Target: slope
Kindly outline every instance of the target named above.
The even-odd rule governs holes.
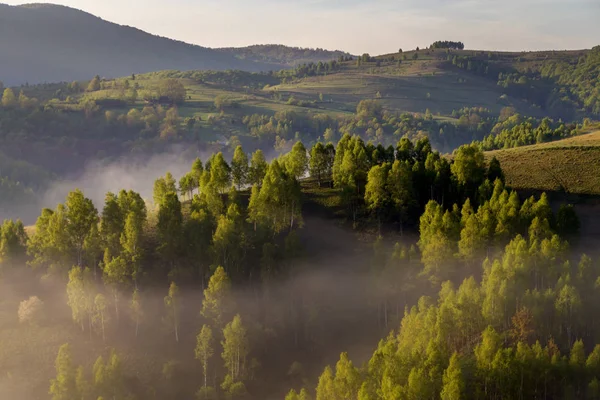
[[[268,45],[255,45],[237,48],[220,48],[216,50],[233,55],[241,59],[269,63],[293,66],[311,62],[316,63],[320,61],[325,62],[342,57],[351,57],[351,54],[339,50],[333,51],[326,50],[319,48],[314,49],[308,48],[292,47],[283,45],[272,44]]]
[[[193,69],[239,69],[253,71],[273,69],[273,65],[263,64],[237,58],[230,54],[152,35],[137,29],[108,22],[92,15],[72,8],[47,4],[38,4],[19,6],[0,5],[0,53],[2,57],[2,73],[0,78],[6,86],[25,83],[65,81],[88,79],[95,75],[114,77],[166,69],[188,70]]]
[[[600,176],[598,172],[600,168],[600,130],[591,133],[554,142],[494,151],[486,153],[488,158],[495,157],[499,160],[505,173],[507,185],[516,189],[527,189],[553,191],[575,194],[596,195],[600,194]]]

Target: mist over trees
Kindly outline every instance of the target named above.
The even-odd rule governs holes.
[[[569,251],[568,241],[577,237],[578,218],[570,205],[553,212],[547,196],[524,198],[504,186],[501,164],[494,159],[486,163],[478,145],[464,145],[449,159],[433,150],[427,138],[414,142],[405,138],[389,148],[364,143],[360,137],[345,134],[336,145],[317,143],[310,149],[297,141],[289,152],[267,163],[261,151],[248,154],[238,145],[230,162],[219,152],[204,161],[197,158],[179,181],[169,173],[155,180],[153,202],[134,192],[107,193],[104,206],[96,205],[77,189],[54,209],[43,209],[33,230],[25,233],[21,222],[5,221],[1,233],[2,265],[6,279],[17,279],[15,273],[27,263],[38,277],[55,279],[63,289],[73,323],[71,334],[105,346],[119,343],[122,336],[142,346],[158,334],[173,349],[158,374],[163,377],[150,385],[155,394],[199,397],[256,398],[275,393],[287,399],[342,399],[528,397],[545,395],[552,398],[592,395],[598,378],[595,363],[597,326],[583,317],[593,309],[599,272],[593,259]],[[353,361],[344,351],[334,368],[326,367],[320,377],[306,375],[297,357],[322,370],[324,363],[314,358],[332,338],[318,326],[335,316],[338,305],[306,296],[316,289],[303,285],[302,246],[307,203],[312,210],[319,195],[336,199],[337,219],[358,232],[371,232],[369,256],[359,265],[362,311],[352,317],[382,339],[367,364]],[[131,384],[136,367],[118,351],[88,353],[97,359],[92,368],[73,355],[70,343],[56,349],[56,376],[49,384],[51,398],[141,398],[151,393]],[[31,297],[18,308],[23,327],[49,323],[39,316],[48,305],[44,297]],[[275,383],[270,372],[289,367],[288,381]],[[196,379],[181,385],[184,365],[194,368]],[[281,349],[281,360],[271,357],[267,342]]]

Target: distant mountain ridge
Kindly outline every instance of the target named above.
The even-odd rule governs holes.
[[[347,57],[352,55],[346,52],[338,50],[331,51],[319,48],[314,49],[310,48],[294,47],[277,44],[267,44],[265,45],[255,45],[237,48],[233,47],[215,49],[222,52],[229,53],[241,59],[259,62],[272,63],[293,66],[306,63],[332,60],[337,59],[341,56]]]
[[[217,70],[238,69],[252,72],[283,69],[296,64],[291,60],[260,54],[256,47],[251,50],[212,49],[153,35],[132,27],[115,24],[83,11],[68,7],[50,4],[31,4],[16,6],[0,4],[0,52],[2,59],[0,66],[0,79],[5,85],[80,80],[89,79],[95,75],[115,77],[161,70]],[[315,59],[315,54],[323,54],[327,61],[330,55],[324,51],[313,51],[309,58]]]

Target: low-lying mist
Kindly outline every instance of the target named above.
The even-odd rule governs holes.
[[[234,283],[231,295],[236,306],[226,316],[228,322],[234,314],[240,313],[248,330],[251,351],[250,358],[256,358],[261,365],[256,370],[256,383],[248,382],[249,389],[266,400],[282,399],[290,387],[313,385],[325,365],[335,363],[341,351],[348,351],[357,364],[367,361],[379,339],[397,326],[405,306],[414,302],[410,294],[390,305],[388,325],[382,317],[372,270],[373,254],[372,239],[341,227],[333,221],[307,216],[304,229],[298,231],[303,254],[296,261],[277,267],[287,272],[267,283],[258,278],[245,282]],[[203,296],[202,288],[195,284],[181,284],[182,298],[182,316],[178,344],[164,319],[166,314],[164,300],[169,285],[154,284],[140,285],[145,314],[137,339],[132,321],[128,315],[129,291],[124,290],[121,300],[122,313],[118,325],[113,316],[108,323],[106,342],[96,333],[82,332],[78,324],[73,322],[67,299],[64,280],[55,278],[41,278],[41,274],[16,266],[0,286],[0,352],[4,355],[0,364],[0,398],[19,400],[34,400],[47,391],[50,379],[55,377],[54,362],[59,346],[68,341],[72,347],[74,363],[90,370],[98,355],[107,356],[110,348],[115,348],[123,357],[128,389],[144,394],[144,386],[150,383],[160,392],[162,386],[169,386],[171,399],[184,399],[200,387],[201,363],[194,359],[196,336],[205,320],[200,314]],[[20,302],[35,294],[44,302],[45,317],[34,330],[17,322],[17,310]],[[215,331],[215,352],[209,364],[218,386],[224,375],[221,356],[220,332]],[[163,366],[170,361],[176,361],[180,393],[173,393],[173,382],[165,382]],[[135,169],[127,165],[130,176],[121,181],[134,185],[139,184],[132,178],[144,179],[143,172],[154,173],[151,168]],[[110,293],[98,275],[95,285],[98,292],[105,290],[111,311]],[[389,255],[393,249],[392,242],[383,244],[383,251]],[[29,377],[31,365],[35,365],[36,373]],[[108,179],[105,188],[112,188]],[[395,276],[400,282],[404,276]],[[24,342],[16,340],[21,335]]]
[[[195,158],[200,157],[204,162],[210,155],[191,148],[187,149],[180,146],[174,146],[167,152],[151,155],[132,154],[111,160],[91,160],[79,171],[75,171],[69,176],[53,182],[49,182],[47,188],[40,193],[36,193],[35,197],[30,203],[6,204],[0,211],[0,219],[21,219],[26,225],[33,224],[39,215],[42,208],[53,208],[59,203],[63,202],[68,193],[77,188],[82,190],[88,198],[92,199],[97,208],[101,208],[107,192],[117,192],[123,189],[138,192],[145,199],[151,200],[154,180],[170,171],[176,179],[189,171]]]

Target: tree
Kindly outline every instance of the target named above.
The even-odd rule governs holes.
[[[0,227],[0,264],[6,266],[12,266],[17,265],[25,261],[26,249],[28,238],[23,223],[19,220],[15,221],[11,220],[5,220]]]
[[[262,220],[264,216],[262,215],[263,205],[259,202],[261,201],[260,194],[260,190],[258,184],[253,184],[249,201],[248,210],[248,222],[252,223],[254,227],[254,231],[256,232],[258,223]]]
[[[101,89],[101,80],[99,76],[97,74],[89,83],[87,89],[88,92],[92,92],[97,91]]]
[[[175,267],[176,259],[179,256],[182,243],[183,233],[183,217],[181,204],[175,192],[170,192],[165,197],[159,208],[157,226],[158,234],[160,241],[159,251],[163,256],[171,265],[171,269]]]
[[[579,233],[580,226],[580,222],[576,212],[572,204],[566,205],[562,204],[559,209],[557,214],[556,223],[557,233],[562,237],[567,238],[571,238]]]
[[[100,234],[104,246],[105,246],[110,250],[111,254],[118,254],[120,251],[120,237],[123,230],[124,220],[117,196],[111,192],[107,192],[105,199],[105,204],[102,213],[102,217],[100,223]]]
[[[470,214],[466,219],[465,224],[460,234],[460,238],[458,245],[459,254],[467,263],[472,264],[481,254],[485,247],[485,238],[482,234],[482,226],[477,215],[475,214]]]
[[[220,328],[223,322],[223,317],[227,315],[231,308],[230,299],[231,283],[224,268],[219,266],[209,280],[208,288],[204,292],[204,298],[202,304],[202,309],[201,314],[206,318],[210,319],[215,327]]]
[[[206,392],[208,389],[207,383],[208,375],[208,363],[209,359],[213,356],[214,352],[212,345],[213,340],[212,331],[209,326],[203,325],[201,330],[197,337],[197,342],[195,350],[195,358],[201,361],[202,363],[204,379],[204,391]]]
[[[456,150],[451,168],[452,173],[460,184],[466,186],[471,191],[475,190],[484,180],[485,172],[485,164],[483,152],[475,145],[463,145]]]
[[[335,377],[333,383],[334,390],[338,399],[356,399],[360,387],[360,375],[357,369],[353,365],[349,358],[347,353],[342,353],[339,360],[336,365]]]
[[[488,168],[486,175],[486,178],[491,182],[495,182],[497,178],[498,179],[499,179],[503,182],[505,181],[505,177],[500,164],[499,160],[494,156],[490,162]]]
[[[249,344],[246,329],[243,324],[240,316],[238,313],[229,324],[227,324],[223,331],[224,340],[221,342],[223,347],[222,357],[231,378],[234,383],[243,379],[245,372],[245,365],[246,359],[249,353]]]
[[[110,356],[107,362],[105,367],[105,371],[107,379],[106,385],[107,391],[107,397],[114,399],[119,398],[124,395],[124,391],[123,384],[124,384],[121,358],[118,355],[114,349],[111,349]]]
[[[397,214],[400,225],[401,236],[403,233],[403,225],[407,217],[416,204],[413,182],[413,177],[412,170],[407,162],[403,162],[396,160],[392,165],[391,169],[388,173],[387,189],[389,193],[391,203],[392,203]]]
[[[309,165],[310,176],[317,179],[319,186],[321,186],[322,180],[327,176],[328,160],[328,156],[326,148],[319,142],[316,143],[311,150],[311,153]]]
[[[120,238],[120,243],[123,250],[122,256],[128,265],[129,263],[128,271],[131,275],[131,278],[134,282],[136,286],[140,273],[140,262],[143,255],[142,242],[143,226],[145,219],[145,212],[143,216],[137,215],[133,210],[127,214],[124,228]]]
[[[167,194],[172,193],[177,193],[176,182],[171,173],[167,172],[165,176],[157,179],[154,184],[153,198],[155,206],[159,206],[165,199]]]
[[[382,165],[374,165],[369,172],[365,189],[365,202],[371,211],[376,213],[378,222],[379,232],[381,232],[381,213],[389,202],[389,194],[387,187],[389,164]]]
[[[120,310],[119,306],[120,300],[120,287],[126,285],[131,275],[129,268],[129,266],[124,258],[120,256],[114,258],[110,256],[110,252],[107,248],[104,258],[103,279],[106,285],[110,286],[112,292],[115,311],[116,323],[118,324],[120,317]]]
[[[511,318],[512,328],[510,331],[510,335],[516,343],[528,343],[530,337],[534,332],[531,325],[532,324],[533,316],[527,307],[523,307]]]
[[[186,98],[186,90],[183,84],[179,80],[170,78],[163,80],[159,83],[158,93],[159,99],[167,101],[172,104],[176,104],[178,105],[184,103]]]
[[[137,339],[140,324],[142,321],[144,316],[144,312],[142,303],[141,296],[138,289],[134,289],[134,290],[130,306],[131,314],[132,319],[135,325],[135,335]]]
[[[291,389],[289,393],[286,395],[285,400],[298,400],[298,396],[297,392],[293,389]]]
[[[248,179],[248,172],[249,168],[248,163],[248,158],[246,154],[243,150],[241,146],[237,146],[234,153],[231,165],[231,170],[232,174],[233,182],[238,188],[238,190],[244,185],[245,185]]]
[[[226,270],[232,271],[239,266],[239,262],[242,257],[242,245],[240,242],[240,234],[239,219],[240,213],[237,204],[232,204],[228,209],[227,215],[219,215],[217,222],[217,226],[213,236],[212,244],[212,248],[214,255],[215,264],[219,265],[223,265]]]
[[[106,367],[102,356],[99,356],[96,360],[92,368],[93,382],[96,392],[100,393],[104,393],[109,382],[109,378],[107,375]]]
[[[174,330],[176,342],[180,341],[179,340],[179,329],[181,309],[181,304],[180,291],[178,286],[173,282],[171,282],[169,289],[168,295],[164,299],[164,303],[166,308],[167,314],[167,322]]]
[[[200,158],[196,158],[193,163],[192,166],[190,173],[193,178],[194,188],[194,189],[198,189],[200,185],[200,182],[202,175],[204,171],[204,167],[202,162]]]
[[[86,239],[90,234],[93,226],[98,223],[98,213],[91,200],[85,197],[78,188],[68,194],[65,204],[65,215],[67,224],[66,231],[70,238],[76,250],[77,258],[77,265],[82,268],[84,246]]]
[[[334,378],[332,370],[330,366],[327,366],[324,371],[319,378],[318,383],[316,390],[316,400],[337,400],[334,383]]]
[[[94,300],[94,314],[93,319],[94,325],[96,325],[101,332],[104,343],[106,341],[105,330],[105,324],[107,320],[106,310],[107,306],[105,296],[101,294],[97,294]]]
[[[464,387],[465,385],[463,378],[458,354],[455,352],[450,359],[448,367],[445,371],[443,377],[443,387],[440,396],[442,400],[459,400],[463,398]]]
[[[17,106],[17,99],[12,89],[8,88],[6,88],[3,93],[2,100],[2,105],[7,108],[13,108]]]
[[[19,305],[18,312],[18,318],[20,323],[25,323],[34,324],[38,322],[42,316],[44,304],[37,296],[32,296],[25,300],[21,301]]]
[[[63,344],[60,348],[55,362],[56,376],[51,382],[49,394],[52,394],[52,400],[72,400],[76,398],[75,371],[72,361],[71,351],[69,344]]]
[[[80,366],[77,368],[75,382],[76,387],[76,391],[78,398],[83,399],[88,399],[90,395],[91,389],[90,385],[86,378],[85,373],[83,366]]]
[[[294,144],[291,151],[287,156],[287,160],[286,164],[287,168],[289,174],[293,176],[297,179],[301,178],[306,172],[308,164],[308,158],[307,151],[305,147],[301,141],[299,141]]]
[[[84,324],[87,317],[89,326],[91,329],[92,295],[90,287],[89,269],[84,271],[77,267],[73,267],[69,273],[69,278],[66,290],[67,290],[68,304],[72,311],[72,317],[74,321],[80,324],[82,331],[85,330]]]
[[[268,165],[266,161],[262,151],[259,149],[254,152],[251,159],[250,164],[248,175],[249,180],[249,184],[261,186],[268,167]]]
[[[229,166],[225,160],[221,152],[218,152],[211,161],[210,168],[210,182],[216,190],[222,194],[228,189],[231,183],[231,175],[230,177],[231,170]]]
[[[178,133],[180,122],[180,118],[176,107],[172,107],[167,111],[161,128],[160,137],[164,139],[167,139],[172,137],[176,137]]]

